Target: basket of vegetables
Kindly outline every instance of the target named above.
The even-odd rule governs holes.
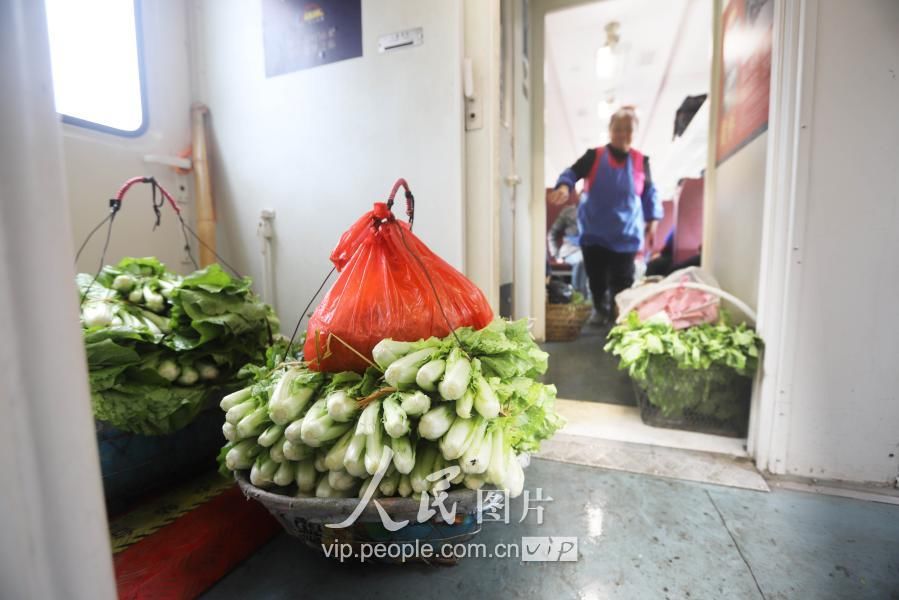
[[[572,285],[551,277],[547,285],[547,299],[545,311],[545,337],[547,342],[565,342],[577,339],[592,311],[592,304],[587,301],[583,294],[575,290]]]
[[[547,342],[564,342],[576,340],[592,311],[592,305],[581,297],[581,301],[575,301],[565,304],[546,303],[546,323],[545,336]]]
[[[364,372],[323,373],[309,370],[307,363],[289,357],[257,369],[254,384],[222,399],[221,406],[226,412],[223,433],[228,440],[219,457],[225,472],[234,471],[246,495],[263,503],[288,531],[321,551],[328,541],[408,543],[415,540],[432,542],[464,541],[478,532],[478,490],[487,486],[506,490],[513,497],[521,493],[525,482],[521,457],[534,451],[564,423],[554,410],[555,388],[536,380],[547,368],[547,354],[539,349],[527,328],[527,320],[510,322],[498,319],[482,330],[462,326],[446,337],[407,342],[384,339],[373,348],[371,366]],[[417,522],[420,506],[442,496],[447,506],[457,502],[455,517],[448,522],[442,514]],[[366,507],[351,527],[328,528],[351,514],[361,497]],[[382,509],[393,520],[410,522],[398,530],[384,528]]]
[[[81,316],[92,400],[108,505],[118,505],[120,501],[214,465],[222,419],[217,410],[209,411],[224,394],[240,386],[239,370],[246,364],[262,362],[277,321],[271,309],[251,292],[249,279],[232,277],[215,264],[185,276],[170,272],[156,258],[124,258],[119,264],[103,267],[97,275],[79,274],[76,279],[82,301]]]
[[[654,426],[689,430],[743,438],[747,431],[752,380],[763,345],[756,332],[744,323],[731,326],[724,317],[716,323],[704,323],[677,329],[664,317],[641,320],[636,312],[629,312],[625,318],[610,331],[605,350],[620,358],[620,369],[627,369],[633,381],[643,421]]]

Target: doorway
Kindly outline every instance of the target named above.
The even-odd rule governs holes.
[[[554,305],[544,300],[546,276],[550,276],[550,294],[566,293],[592,304],[590,288],[577,274],[579,265],[558,248],[567,241],[564,223],[559,222],[560,207],[575,215],[584,190],[580,181],[562,207],[546,198],[561,175],[589,150],[604,147],[609,141],[609,120],[620,107],[632,107],[637,117],[631,145],[649,158],[647,169],[663,211],[653,243],[638,250],[634,267],[638,278],[649,268],[662,275],[685,262],[699,263],[703,236],[704,175],[708,157],[713,34],[713,0],[681,0],[659,4],[650,0],[563,1],[545,0],[533,2],[533,81],[531,135],[532,205],[533,230],[530,272],[534,313],[544,311],[541,334],[552,358],[546,379],[557,386],[562,404],[577,418],[576,432],[624,442],[635,442],[746,456],[745,439],[651,427],[642,422],[635,388],[627,374],[617,369],[618,361],[603,350],[611,324],[584,325],[576,339],[563,341],[553,324]],[[609,305],[613,298],[607,297],[595,303]]]

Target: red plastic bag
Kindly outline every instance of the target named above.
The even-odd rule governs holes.
[[[311,369],[332,372],[349,370],[362,372],[370,363],[372,349],[381,339],[390,338],[402,341],[413,341],[432,336],[445,337],[454,328],[469,326],[479,329],[492,322],[493,312],[482,291],[462,274],[431,251],[411,230],[411,225],[396,220],[390,209],[391,202],[375,204],[373,210],[365,214],[344,233],[330,257],[340,275],[310,319],[303,354]],[[408,193],[410,223],[412,215],[412,195]]]

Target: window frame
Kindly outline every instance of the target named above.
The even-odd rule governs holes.
[[[63,123],[120,137],[133,138],[140,137],[149,129],[149,112],[145,62],[142,11],[142,0],[133,0],[135,38],[138,65],[139,91],[141,106],[141,122],[138,128],[131,130],[125,130],[59,112],[61,119]]]

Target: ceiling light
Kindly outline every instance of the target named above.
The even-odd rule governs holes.
[[[604,44],[597,50],[595,64],[597,77],[601,80],[606,80],[610,79],[615,75],[617,63],[617,58],[615,54],[615,49],[620,39],[618,22],[612,21],[605,26],[606,38]]]
[[[604,45],[597,50],[596,57],[596,75],[601,80],[610,80],[615,73],[616,59],[612,49],[609,45]]]

